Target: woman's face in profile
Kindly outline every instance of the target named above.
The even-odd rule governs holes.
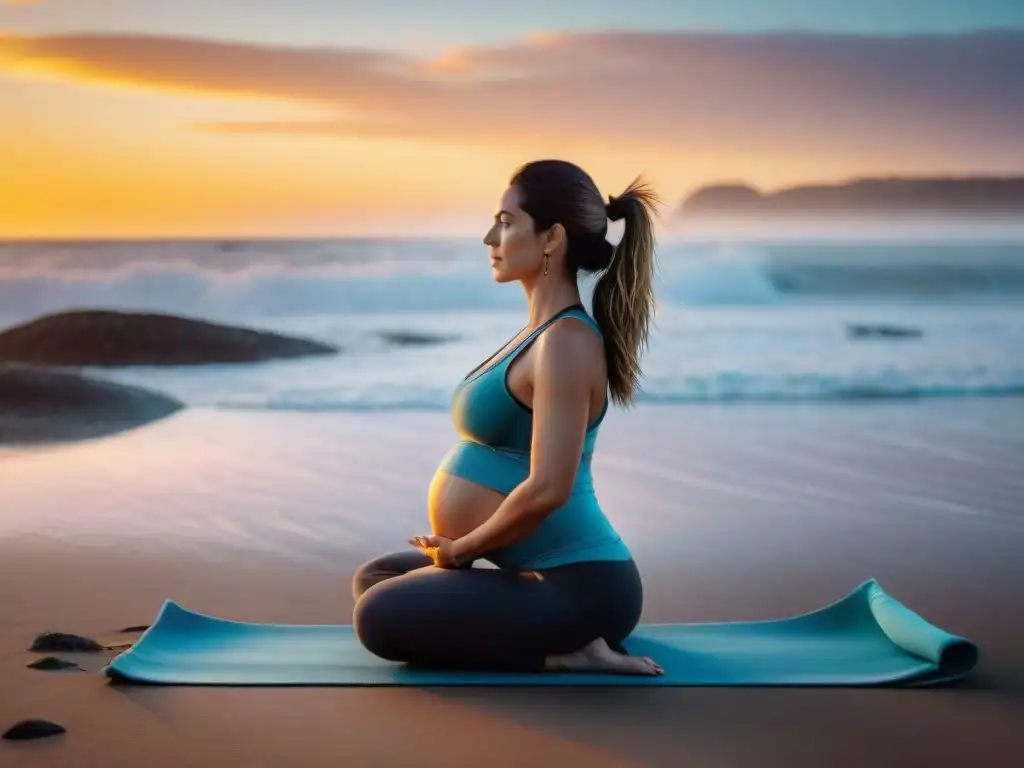
[[[492,226],[483,241],[489,247],[493,278],[497,282],[502,283],[526,279],[533,281],[543,269],[543,236],[534,232],[534,220],[519,207],[518,189],[509,186],[499,202]]]

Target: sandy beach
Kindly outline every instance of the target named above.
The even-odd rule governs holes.
[[[481,3],[0,0],[0,768],[1024,768],[1024,2],[521,2],[497,15]],[[598,502],[634,557],[643,585],[590,502],[590,478],[543,470],[515,497],[508,529],[479,531],[482,508],[513,483],[536,418],[557,435],[571,385],[580,408],[600,390],[610,395],[590,464]],[[479,554],[534,565],[534,573],[421,573],[380,588],[369,581],[416,559],[368,563],[432,532],[427,497],[439,534],[483,536],[450,551],[452,564]],[[530,652],[549,672],[416,668],[443,657],[488,655],[451,639],[489,643],[493,658]],[[509,543],[504,535],[558,505],[538,540]],[[89,653],[39,650],[54,633],[82,642]],[[486,449],[457,450],[455,422]],[[431,482],[441,464],[468,482]],[[619,561],[548,571],[581,557]],[[509,577],[491,591],[471,582]],[[571,486],[568,505],[546,502]],[[486,621],[462,620],[486,605]]]
[[[647,592],[644,622],[754,620],[800,613],[830,603],[869,577],[930,621],[979,644],[982,661],[967,682],[936,690],[766,689],[204,689],[112,687],[97,673],[111,654],[70,655],[92,674],[36,671],[25,666],[38,656],[25,650],[40,631],[69,631],[112,643],[131,641],[117,629],[151,622],[164,599],[227,618],[275,622],[349,623],[352,607],[348,580],[359,563],[426,531],[424,496],[433,469],[454,436],[445,413],[254,413],[191,409],[127,433],[92,441],[0,452],[0,728],[34,716],[62,723],[68,734],[39,742],[0,744],[0,764],[49,767],[210,766],[695,765],[699,766],[1012,765],[1024,746],[1024,620],[1019,607],[1024,579],[1024,463],[1024,400],[992,399],[813,405],[646,406],[609,415],[594,463],[598,493],[641,565]]]

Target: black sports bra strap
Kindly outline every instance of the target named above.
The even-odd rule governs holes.
[[[575,304],[564,308],[555,314],[529,334],[514,347],[512,351],[507,354],[505,358],[510,364],[525,346],[526,346],[539,336],[541,333],[558,320],[575,310],[581,310],[585,312],[585,307],[581,304]]]

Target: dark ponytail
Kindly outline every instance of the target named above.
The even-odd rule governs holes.
[[[593,314],[604,335],[611,398],[620,405],[629,405],[634,399],[641,374],[640,359],[648,344],[650,325],[654,310],[655,235],[652,214],[658,201],[654,192],[638,177],[620,196],[608,198],[607,215],[611,221],[624,220],[625,224],[623,237],[614,249],[610,265],[596,283],[593,300]]]

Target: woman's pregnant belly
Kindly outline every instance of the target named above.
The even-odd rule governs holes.
[[[430,523],[434,534],[452,539],[458,539],[470,533],[491,518],[510,492],[529,476],[529,459],[524,455],[494,449],[465,441],[456,445],[442,461],[430,485],[428,506]],[[484,557],[501,568],[528,569],[547,567],[585,559],[612,560],[630,558],[629,551],[602,511],[593,490],[588,461],[578,474],[574,491],[566,504],[551,512],[534,534],[517,544],[487,553]]]
[[[428,497],[428,512],[433,534],[452,539],[456,539],[466,535],[485,522],[493,515],[505,498],[503,494],[440,469],[435,472],[430,487]]]

